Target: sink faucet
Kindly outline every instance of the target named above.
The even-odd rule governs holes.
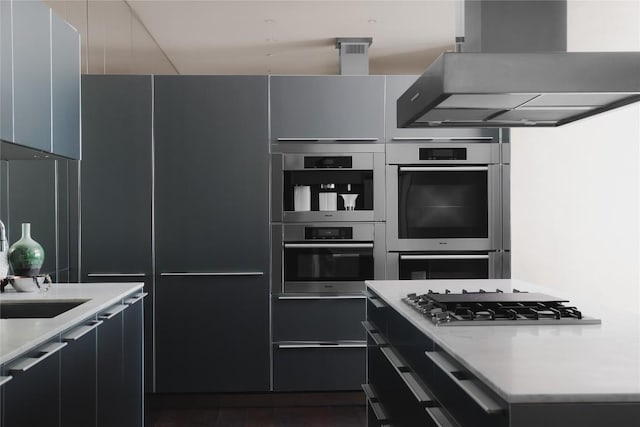
[[[6,252],[8,248],[8,243],[6,235],[6,229],[4,224],[0,219],[0,252]]]

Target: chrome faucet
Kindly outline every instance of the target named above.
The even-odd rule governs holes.
[[[0,219],[0,252],[4,252],[7,251],[8,247],[8,243],[6,235],[6,229],[4,224]]]

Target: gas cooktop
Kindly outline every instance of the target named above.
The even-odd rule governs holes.
[[[418,295],[414,293],[408,295],[402,300],[434,322],[438,326],[501,325],[532,325],[551,324],[555,325],[600,324],[601,320],[584,316],[576,307],[564,305],[569,301],[540,293],[532,293],[515,290],[511,293],[506,293],[498,289],[494,292],[488,292],[481,290],[477,292],[468,292],[464,290],[459,294],[454,294],[447,290],[443,293],[434,292],[430,290],[425,294]]]

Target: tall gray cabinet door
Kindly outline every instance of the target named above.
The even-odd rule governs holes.
[[[82,79],[82,118],[83,158],[80,164],[81,194],[80,198],[81,246],[81,282],[125,281],[145,281],[145,289],[150,295],[145,301],[145,353],[146,389],[151,391],[153,386],[153,320],[152,217],[152,144],[152,76],[84,75]],[[70,162],[71,171],[75,170],[76,162]],[[73,182],[74,174],[70,173],[70,189]],[[74,204],[70,203],[70,209],[72,213]]]
[[[156,331],[157,392],[207,391],[211,392],[263,390],[269,389],[269,238],[267,77],[233,76],[161,76],[155,78],[155,212],[157,292]]]
[[[13,141],[13,113],[12,90],[12,32],[11,9],[11,2],[7,1],[0,1],[0,139],[7,141]]]
[[[53,151],[57,154],[75,159],[80,159],[80,36],[70,25],[53,13],[51,22],[52,74],[52,125]]]
[[[386,75],[385,102],[385,116],[386,138],[387,142],[400,141],[428,141],[440,139],[455,138],[470,138],[479,142],[498,142],[499,129],[483,128],[439,128],[435,129],[425,128],[397,128],[397,108],[396,103],[398,98],[416,81],[419,76],[415,75]]]
[[[384,76],[272,76],[270,82],[271,132],[273,141],[279,138],[325,138],[332,139],[355,138],[384,140]]]
[[[51,115],[50,32],[50,15],[51,11],[44,2],[24,0],[14,0],[12,4],[13,12],[13,54],[14,120],[14,130],[15,142],[24,145],[51,152]]]

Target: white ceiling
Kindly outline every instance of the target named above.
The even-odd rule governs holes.
[[[338,52],[335,48],[335,37],[373,37],[373,43],[369,50],[370,74],[418,74],[443,51],[453,49],[455,24],[456,0],[372,1],[343,0],[339,1],[315,1],[293,0],[286,1],[146,0],[114,0],[110,1],[80,0],[73,1],[47,0],[50,4],[82,32],[89,33],[82,41],[88,40],[88,72],[120,72],[143,72],[131,65],[146,52],[136,52],[133,30],[127,30],[129,23],[121,19],[116,23],[115,16],[121,16],[124,10],[130,14],[132,20],[139,21],[166,57],[180,74],[338,74]],[[117,58],[107,58],[110,52],[120,52]],[[113,65],[113,61],[125,61],[130,63]],[[84,24],[72,21],[86,17]],[[98,66],[96,58],[105,61]]]

